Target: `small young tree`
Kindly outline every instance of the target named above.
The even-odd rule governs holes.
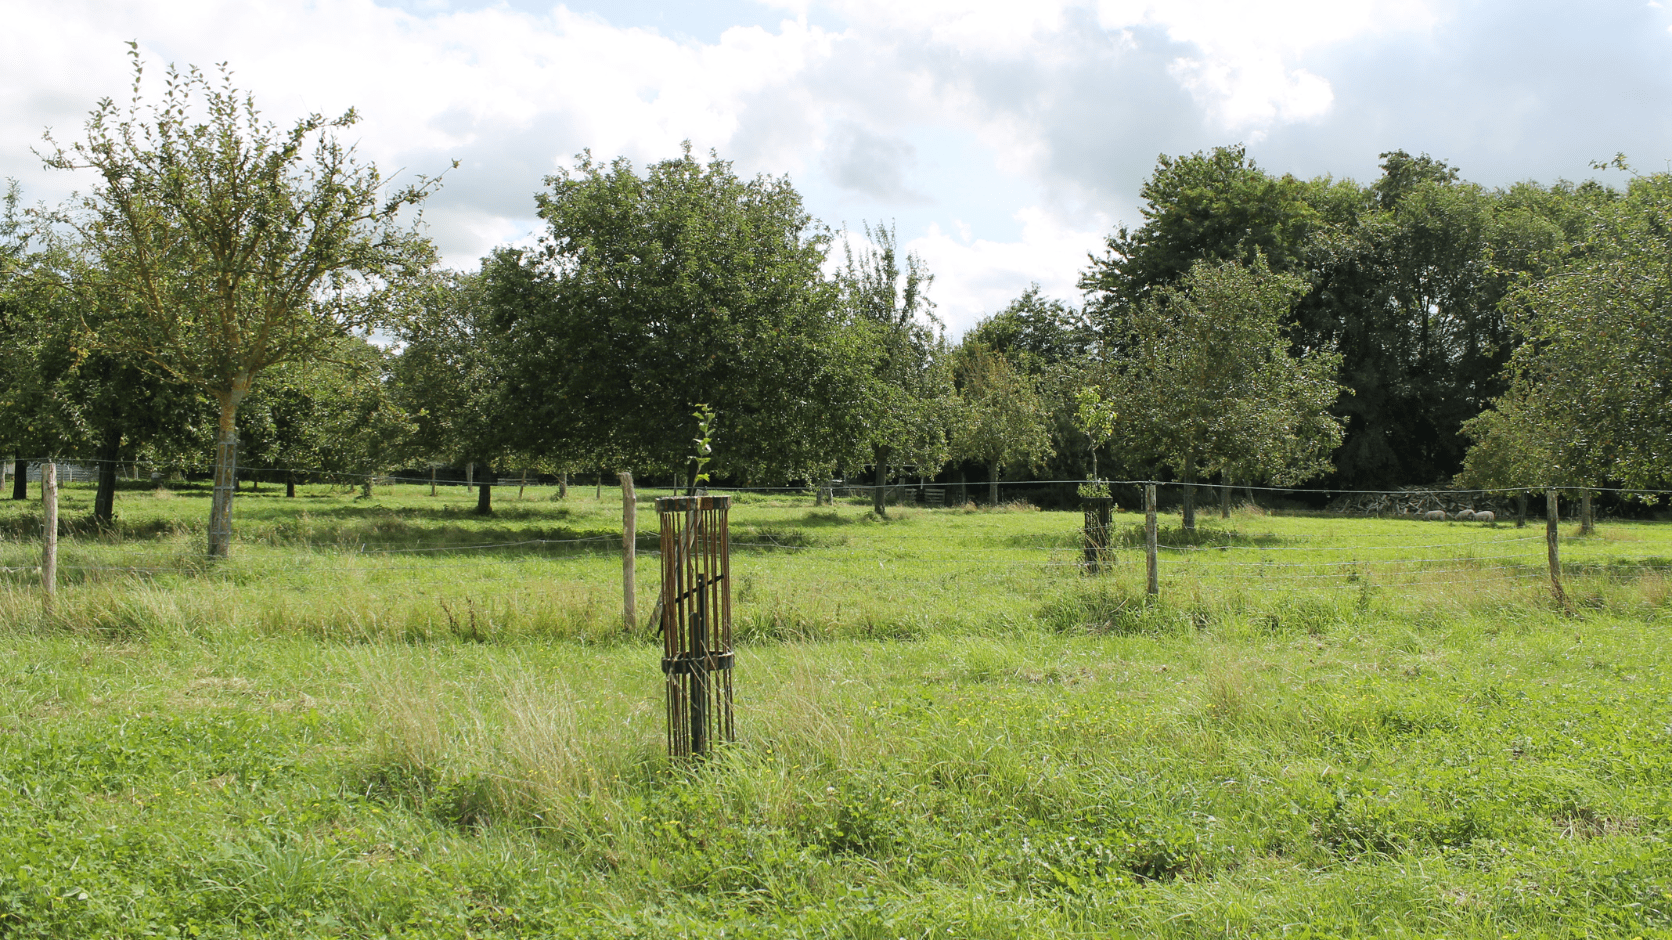
[[[1114,436],[1118,414],[1112,402],[1106,400],[1095,387],[1084,386],[1076,393],[1074,418],[1076,427],[1088,438],[1092,467],[1092,487],[1097,491],[1090,495],[1107,496],[1107,487],[1102,483],[1097,464],[1098,451]]]
[[[425,178],[385,194],[382,174],[338,141],[335,133],[358,122],[352,110],[333,120],[310,114],[285,131],[262,119],[251,97],[236,91],[225,68],[215,83],[194,67],[183,73],[169,67],[163,100],[150,104],[141,99],[142,69],[136,44],[130,43],[134,77],[131,104],[123,111],[108,97],[94,109],[86,125],[86,139],[62,147],[48,134],[48,167],[95,170],[100,182],[69,217],[112,278],[132,293],[134,314],[104,330],[100,342],[146,361],[153,368],[214,398],[220,409],[208,551],[215,557],[229,552],[237,411],[262,371],[280,363],[320,358],[342,335],[370,330],[385,319],[385,309],[373,299],[379,286],[432,262],[433,248],[399,217],[433,191],[438,181]]]
[[[1196,262],[1178,284],[1161,287],[1153,295],[1120,311],[1111,328],[1111,396],[1123,418],[1121,427],[1132,446],[1171,468],[1184,484],[1183,526],[1194,530],[1194,484],[1205,474],[1234,467],[1282,482],[1298,482],[1327,471],[1329,453],[1341,440],[1341,422],[1327,411],[1341,391],[1333,377],[1340,358],[1333,350],[1309,350],[1299,356],[1291,355],[1284,324],[1304,285],[1297,279],[1271,272],[1258,257],[1254,264]]]

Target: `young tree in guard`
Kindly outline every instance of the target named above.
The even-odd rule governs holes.
[[[1082,498],[1084,521],[1084,556],[1086,569],[1093,574],[1098,572],[1109,549],[1109,538],[1112,521],[1113,498],[1109,497],[1095,496]]]
[[[139,48],[130,42],[134,78],[131,104],[123,111],[109,98],[98,103],[86,125],[86,139],[63,148],[48,136],[48,167],[95,170],[100,180],[72,220],[112,278],[131,289],[136,313],[111,328],[101,341],[146,360],[155,370],[213,396],[220,410],[208,553],[218,556],[229,552],[235,467],[237,410],[262,371],[278,363],[318,358],[335,337],[369,329],[390,318],[377,300],[379,286],[431,263],[434,249],[413,229],[398,224],[401,212],[420,203],[438,184],[426,177],[383,196],[384,178],[334,136],[359,120],[352,110],[333,120],[310,114],[286,131],[262,120],[252,98],[235,90],[225,69],[216,83],[194,67],[182,73],[170,66],[161,103],[142,102]]]
[[[662,666],[666,679],[669,752],[673,757],[706,756],[717,743],[735,741],[732,674],[734,661],[731,627],[728,515],[730,498],[725,496],[657,498],[661,535],[662,582],[660,610],[664,649]]]

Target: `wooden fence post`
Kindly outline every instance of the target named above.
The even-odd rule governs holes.
[[[46,614],[50,616],[56,591],[56,571],[58,536],[58,492],[55,461],[49,460],[42,464],[41,476],[44,515],[43,532],[43,558],[41,573],[44,594],[43,605]]]
[[[1547,489],[1546,533],[1548,566],[1553,595],[1557,602],[1566,607],[1565,594],[1562,587],[1560,572],[1558,496],[1555,488]]]
[[[1155,484],[1146,484],[1144,492],[1145,505],[1147,589],[1147,594],[1158,595],[1158,544],[1156,494]]]
[[[624,632],[631,633],[636,625],[636,497],[632,474],[622,471],[619,475],[623,500],[623,574]]]

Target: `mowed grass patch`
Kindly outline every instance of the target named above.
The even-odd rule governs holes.
[[[1571,576],[1572,611],[1551,605],[1536,573],[1468,586],[1404,570],[1321,585],[1174,567],[1158,600],[1142,594],[1141,559],[1120,551],[1110,575],[1079,573],[1073,514],[899,511],[886,523],[792,499],[743,499],[733,512],[739,624],[738,743],[702,765],[671,765],[663,754],[662,683],[654,634],[620,635],[618,556],[584,552],[472,557],[480,584],[441,564],[425,576],[397,566],[300,582],[263,579],[282,563],[346,562],[345,552],[243,543],[229,564],[151,576],[113,575],[68,586],[48,623],[27,582],[12,583],[0,676],[0,935],[1005,937],[1208,936],[1647,936],[1666,929],[1672,717],[1662,646],[1666,588],[1653,568]],[[1342,549],[1422,538],[1455,546],[1503,535],[1450,525],[1245,515],[1219,523],[1221,535],[1333,564]],[[607,529],[620,507],[578,499],[564,522]],[[415,531],[435,521],[419,493],[387,498]],[[184,559],[198,542],[192,532],[149,540]],[[640,611],[653,605],[654,559],[644,560]],[[1665,536],[1647,524],[1630,530],[1651,553]],[[132,550],[76,536],[75,551]],[[1568,540],[1563,548],[1580,557],[1598,540]]]

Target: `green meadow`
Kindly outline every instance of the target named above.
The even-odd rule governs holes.
[[[1336,517],[1244,507],[1186,537],[1175,514],[1162,517],[1161,595],[1145,596],[1141,516],[1120,512],[1103,574],[1081,569],[1080,515],[1025,508],[898,509],[877,521],[858,502],[816,507],[810,496],[738,496],[731,518],[738,741],[704,763],[672,763],[665,754],[659,638],[646,625],[658,588],[654,508],[639,501],[638,625],[623,630],[619,491],[495,488],[493,517],[474,516],[474,496],[417,486],[240,493],[232,558],[203,559],[207,489],[121,491],[115,528],[90,527],[91,489],[65,488],[59,590],[48,611],[38,584],[40,502],[0,505],[0,937],[1359,937],[1672,937],[1672,694],[1661,640],[1672,606],[1672,525],[1607,521],[1590,537],[1561,526],[1567,606],[1550,599],[1542,528]]]

